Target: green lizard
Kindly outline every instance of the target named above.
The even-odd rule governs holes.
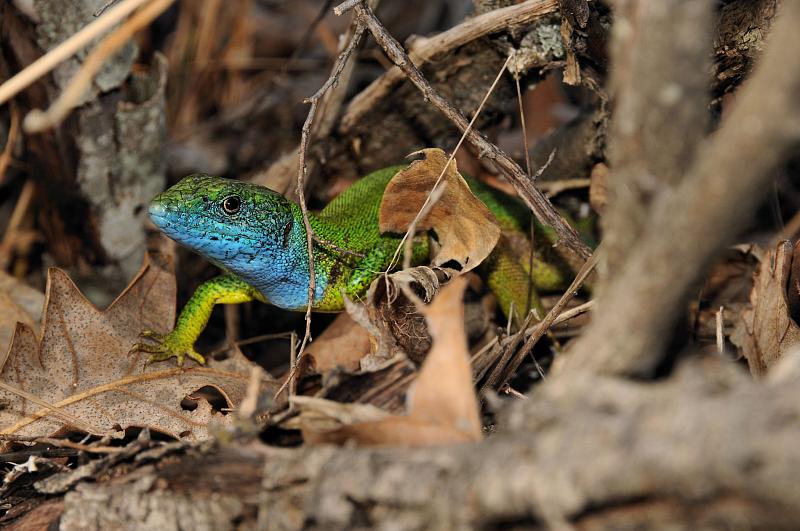
[[[213,306],[257,300],[290,310],[305,310],[308,300],[309,272],[306,235],[300,207],[276,192],[257,185],[195,173],[154,198],[149,207],[149,214],[156,226],[168,236],[218,265],[226,273],[204,283],[198,288],[180,313],[173,331],[164,336],[148,330],[141,334],[151,343],[137,343],[131,350],[150,354],[148,363],[176,357],[181,366],[186,356],[202,364],[206,359],[194,349],[194,344],[208,322]],[[342,311],[345,296],[357,299],[363,296],[373,280],[388,267],[402,236],[397,234],[381,234],[378,227],[378,213],[384,190],[392,177],[406,166],[397,166],[376,171],[363,178],[336,198],[318,214],[310,214],[309,221],[318,238],[334,245],[314,244],[314,259],[316,282],[313,309],[320,311]],[[539,250],[531,263],[527,256],[515,257],[511,242],[528,231],[530,214],[521,202],[473,179],[466,178],[470,188],[487,206],[499,221],[503,235],[496,248],[479,268],[507,316],[513,303],[518,318],[532,301],[535,308],[540,306],[535,290],[553,290],[565,287],[568,280],[563,268],[546,261]],[[428,240],[419,237],[414,246],[412,264],[424,264],[428,256]],[[538,236],[553,243],[554,234],[539,227]]]

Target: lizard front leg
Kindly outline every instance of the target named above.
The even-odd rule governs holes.
[[[205,365],[206,359],[194,349],[194,344],[208,323],[214,304],[236,304],[256,300],[264,301],[264,297],[251,286],[237,277],[230,275],[222,275],[205,282],[198,287],[180,313],[174,328],[169,334],[162,335],[150,330],[143,331],[141,337],[152,342],[149,343],[137,343],[131,348],[131,353],[139,351],[150,354],[146,364],[166,360],[175,356],[179,367],[183,365],[185,356]]]

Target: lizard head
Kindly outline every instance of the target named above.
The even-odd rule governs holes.
[[[293,229],[294,220],[290,202],[278,193],[258,185],[201,174],[194,174],[185,178],[153,199],[147,211],[155,225],[172,239],[224,267],[240,274],[246,274],[248,270],[263,267],[263,261],[272,258],[282,247],[286,247],[286,240]]]

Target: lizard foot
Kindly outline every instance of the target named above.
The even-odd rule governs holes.
[[[150,343],[140,342],[133,345],[128,354],[142,352],[150,354],[144,365],[144,369],[150,364],[156,362],[165,361],[173,357],[177,358],[177,366],[183,366],[186,357],[194,360],[201,365],[205,365],[206,361],[202,355],[195,351],[191,342],[186,341],[178,334],[174,331],[166,335],[159,334],[152,330],[144,330],[140,335],[140,339],[150,341]]]

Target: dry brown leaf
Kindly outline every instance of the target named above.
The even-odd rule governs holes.
[[[224,362],[205,367],[178,368],[171,362],[153,364],[143,371],[145,354],[128,355],[128,351],[142,329],[149,328],[166,333],[175,319],[175,280],[171,265],[162,257],[146,257],[143,267],[125,291],[105,310],[99,310],[86,299],[63,271],[54,268],[49,271],[42,325],[42,338],[39,342],[29,325],[19,324],[0,373],[0,399],[5,404],[0,413],[0,433],[30,436],[51,436],[72,427],[97,435],[112,433],[130,427],[148,427],[175,437],[206,438],[210,421],[229,422],[229,416],[214,413],[206,399],[198,399],[196,410],[181,409],[181,400],[207,385],[217,389],[233,408],[246,394],[250,363],[238,352]]]
[[[432,259],[432,264],[438,266],[454,260],[460,264],[462,272],[469,271],[481,263],[493,250],[500,236],[500,226],[485,204],[472,194],[467,183],[459,173],[454,159],[447,167],[442,180],[444,187],[441,196],[417,226],[417,230],[435,230],[441,247]],[[428,148],[416,153],[422,154],[424,158],[413,162],[405,169],[397,173],[388,184],[384,193],[379,214],[379,225],[382,232],[405,233],[422,207],[448,160],[447,155],[439,148]]]
[[[39,316],[44,298],[44,294],[0,270],[0,352],[6,352],[10,344],[17,322],[21,322],[38,331]]]
[[[406,356],[417,364],[421,364],[430,349],[431,341],[423,316],[419,313],[415,302],[409,299],[403,291],[404,287],[415,293],[418,298],[427,303],[431,301],[444,283],[460,273],[451,269],[436,267],[419,266],[395,272],[377,279],[371,285],[363,303],[346,302],[346,309],[353,319],[365,329],[371,338],[372,352],[360,359],[360,370],[365,371],[380,370],[399,356]]]
[[[736,345],[741,349],[743,356],[747,359],[751,372],[755,376],[762,376],[789,351],[800,343],[800,328],[790,316],[787,301],[787,288],[793,259],[792,245],[787,241],[782,241],[777,244],[775,249],[765,256],[757,269],[750,297],[751,308],[744,312],[730,339]]]
[[[290,402],[300,415],[289,420],[281,426],[288,429],[305,429],[309,437],[306,441],[310,443],[321,442],[314,439],[315,434],[326,433],[344,426],[357,423],[377,421],[389,416],[384,410],[368,404],[350,403],[343,403],[327,399],[307,396],[295,396],[290,398]]]
[[[474,390],[464,323],[463,293],[467,283],[465,277],[458,277],[445,287],[424,311],[433,340],[433,345],[408,395],[408,414],[404,416],[390,416],[374,421],[353,423],[334,430],[321,432],[308,425],[303,426],[304,434],[308,441],[338,443],[352,441],[361,445],[402,446],[422,446],[480,440],[481,426],[478,402]]]
[[[334,369],[338,368],[348,371],[356,371],[359,367],[359,362],[362,358],[370,353],[371,347],[370,334],[346,313],[342,313],[307,347],[305,355],[313,357],[315,370],[323,375]]]

